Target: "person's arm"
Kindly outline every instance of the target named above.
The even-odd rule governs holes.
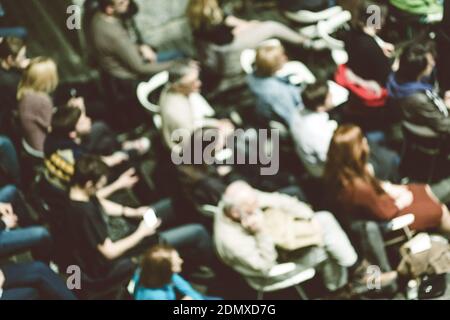
[[[348,80],[356,85],[366,89],[367,90],[371,91],[378,96],[379,95],[380,95],[382,89],[379,84],[375,81],[371,80],[366,80],[360,77],[354,73],[351,69],[347,68],[346,72],[346,76]]]
[[[144,62],[143,57],[140,55],[139,50],[136,46],[127,35],[125,36],[116,36],[110,36],[110,42],[112,47],[112,51],[123,64],[127,66],[130,70],[137,74],[142,75],[151,75],[169,69],[173,64],[173,62],[157,63],[148,63]]]
[[[99,198],[99,201],[103,208],[106,214],[110,215],[111,216],[121,216],[129,218],[138,218],[143,216],[143,208],[139,208],[137,209],[125,206],[103,198]]]
[[[203,296],[192,287],[191,284],[184,279],[180,276],[180,275],[176,274],[173,276],[173,280],[175,288],[179,290],[180,292],[186,296],[191,298],[194,300],[203,300]]]
[[[114,242],[109,238],[106,239],[103,244],[98,244],[97,248],[104,257],[109,260],[113,260],[123,255],[127,251],[134,247],[146,237],[154,234],[159,226],[160,222],[155,226],[150,228],[146,225],[145,221],[142,221],[139,226],[137,230],[129,236],[115,242]]]
[[[423,120],[423,123],[432,129],[440,133],[446,134],[450,134],[450,116],[446,117],[430,99],[424,94],[418,94],[409,98],[414,100],[414,108],[418,114]],[[446,103],[442,101],[444,104]]]
[[[241,245],[237,243],[235,247],[229,249],[234,251],[237,259],[236,263],[241,264],[254,271],[259,273],[263,276],[267,276],[267,275],[270,270],[277,262],[277,254],[274,243],[271,237],[261,232],[259,232],[254,235],[255,239],[255,247],[251,246]]]
[[[136,184],[139,180],[139,179],[135,174],[135,169],[131,168],[123,173],[119,178],[110,184],[101,189],[97,191],[96,196],[100,199],[105,199],[107,198],[115,192],[122,189],[130,188]]]
[[[261,208],[267,207],[273,209],[278,209],[290,213],[294,214],[299,217],[306,219],[312,218],[314,213],[310,207],[304,203],[300,201],[294,197],[284,194],[275,192],[269,193],[257,191],[258,203]]]
[[[353,204],[361,207],[366,209],[368,213],[381,220],[390,220],[394,218],[398,215],[399,211],[395,204],[395,201],[387,194],[377,194],[373,187],[366,183],[362,181],[356,181],[353,190],[352,198]]]

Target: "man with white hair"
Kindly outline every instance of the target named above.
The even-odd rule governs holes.
[[[220,213],[216,216],[214,226],[214,237],[217,253],[225,263],[244,276],[251,283],[269,285],[293,276],[300,270],[319,265],[326,287],[331,291],[339,289],[347,283],[349,271],[353,286],[359,289],[366,286],[368,274],[366,272],[368,266],[366,262],[359,262],[357,255],[348,238],[332,214],[325,211],[314,213],[310,207],[294,198],[283,194],[262,192],[254,189],[245,182],[238,181],[231,184],[227,189],[220,204]],[[300,259],[293,259],[297,266],[295,271],[273,278],[267,276],[271,268],[280,263],[279,248],[288,249],[284,251],[293,251],[304,249]],[[381,274],[381,286],[385,285],[395,279],[397,273]],[[293,216],[292,220],[283,220],[283,216]]]

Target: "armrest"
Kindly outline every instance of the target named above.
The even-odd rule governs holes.
[[[414,222],[415,218],[413,214],[409,212],[409,214],[404,215],[393,219],[384,225],[385,230],[390,231],[396,231],[401,229],[410,225]]]
[[[273,266],[270,270],[268,274],[269,277],[276,277],[294,271],[296,267],[295,263],[291,262],[287,263],[284,263]]]

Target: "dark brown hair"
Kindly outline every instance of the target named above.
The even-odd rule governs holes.
[[[143,257],[141,264],[140,285],[147,288],[160,288],[170,283],[173,275],[172,266],[172,255],[175,251],[175,249],[169,246],[165,245],[156,245],[147,251],[147,252]]]
[[[0,42],[0,59],[7,59],[11,55],[14,59],[18,55],[21,49],[25,46],[25,42],[21,38],[15,37],[6,37],[1,41]]]
[[[309,84],[301,94],[303,103],[305,107],[309,110],[316,111],[318,107],[324,104],[326,99],[329,92],[329,88],[326,81],[318,81],[313,84]]]
[[[107,165],[103,162],[99,156],[91,155],[83,155],[76,161],[74,174],[71,180],[71,185],[73,186],[77,185],[81,187],[85,186],[87,182],[93,182],[94,184],[98,183],[103,176],[107,176],[109,173],[109,169]]]
[[[74,107],[64,106],[57,109],[57,111],[53,114],[51,124],[51,129],[52,129],[51,133],[59,137],[68,137],[70,132],[76,131],[76,126],[83,112],[78,108]]]

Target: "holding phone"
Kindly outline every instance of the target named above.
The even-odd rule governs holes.
[[[144,214],[143,218],[148,227],[154,227],[158,222],[158,220],[156,216],[155,211],[151,208]]]

